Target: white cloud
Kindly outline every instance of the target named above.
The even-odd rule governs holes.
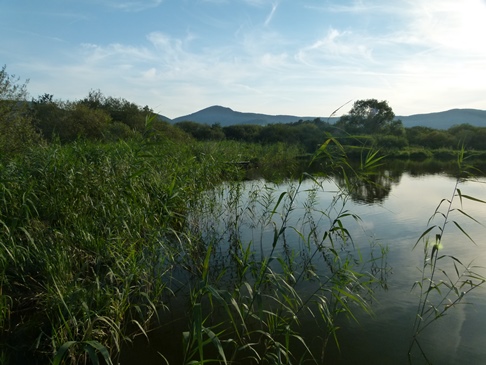
[[[331,2],[326,2],[325,4],[315,5],[305,5],[305,8],[326,13],[338,13],[356,15],[360,15],[369,13],[373,14],[382,13],[395,13],[399,11],[403,11],[402,7],[398,6],[400,0],[392,2],[388,1],[373,1],[373,2],[357,0],[352,2],[351,4],[343,4],[337,1],[335,3]]]
[[[132,12],[138,12],[154,8],[159,6],[164,0],[131,0],[133,1],[125,0],[119,0],[112,1],[110,0],[107,4],[112,7],[123,11]]]
[[[279,4],[278,2],[274,2],[272,5],[272,8],[264,23],[265,26],[268,26],[272,20],[273,17],[277,9]]]
[[[481,38],[486,33],[484,1],[466,0],[460,3],[452,0],[437,0],[357,1],[348,6],[329,6],[313,12],[304,10],[302,20],[280,29],[276,16],[289,17],[289,8],[297,13],[299,5],[277,0],[239,0],[233,9],[244,10],[235,14],[229,6],[212,6],[203,2],[221,3],[225,0],[198,0],[191,23],[182,23],[179,28],[161,22],[160,28],[147,28],[140,31],[146,38],[126,40],[113,37],[106,40],[87,37],[79,49],[69,48],[69,44],[80,44],[70,39],[43,58],[31,52],[15,52],[16,65],[24,67],[14,71],[31,79],[29,88],[36,96],[46,92],[68,99],[84,97],[91,88],[100,88],[106,95],[119,96],[143,105],[148,104],[171,117],[189,113],[212,104],[222,104],[238,110],[325,116],[350,99],[376,98],[389,101],[396,113],[401,115],[447,109],[446,103],[453,107],[479,107],[486,80],[485,58],[486,51]],[[132,11],[162,4],[161,0],[147,1],[124,1],[119,9]],[[175,1],[167,4],[167,9],[179,9]],[[191,8],[185,1],[184,12]]]
[[[351,31],[340,31],[334,28],[330,28],[325,37],[317,40],[312,44],[301,49],[297,53],[296,58],[305,64],[310,65],[322,65],[323,62],[334,61],[339,59],[342,65],[360,63],[373,61],[372,54],[372,49],[365,38],[356,34]]]
[[[98,64],[102,66],[104,62],[111,65],[125,63],[137,63],[141,61],[153,61],[153,56],[148,49],[141,47],[129,46],[117,43],[114,43],[104,47],[99,45],[91,44],[81,44],[81,50],[84,56],[84,61],[94,66]]]
[[[273,0],[243,0],[243,2],[248,4],[252,6],[256,6],[259,7],[264,6],[262,5],[272,4]]]
[[[326,11],[342,13],[361,13],[368,12],[372,10],[375,10],[380,9],[380,6],[375,4],[373,5],[366,4],[366,3],[360,0],[358,0],[349,5],[337,4],[333,4],[326,7]]]
[[[446,50],[454,50],[462,52],[466,52],[472,55],[486,56],[486,49],[482,46],[484,34],[486,34],[486,5],[484,1],[478,0],[467,0],[459,2],[452,0],[430,0],[426,2],[415,0],[413,3],[413,10],[410,14],[411,20],[409,31],[416,35],[414,40],[425,46],[442,48]]]

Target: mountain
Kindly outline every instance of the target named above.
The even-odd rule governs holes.
[[[263,125],[281,123],[289,123],[296,122],[300,120],[313,120],[317,118],[309,116],[273,115],[233,111],[232,109],[221,106],[212,106],[190,114],[176,118],[171,121],[173,123],[184,121],[190,121],[210,125],[218,123],[223,127],[238,124],[254,124]],[[486,127],[486,110],[470,109],[454,109],[446,111],[406,116],[396,116],[396,119],[400,119],[406,128],[417,126],[429,127],[435,129],[447,129],[454,125],[465,123],[481,127]],[[340,118],[337,117],[318,117],[323,121],[334,123]]]
[[[172,120],[169,118],[163,115],[159,114],[157,114],[157,116],[160,122],[161,121],[169,123],[172,123]]]
[[[470,109],[454,109],[446,111],[423,114],[418,114],[407,116],[397,116],[396,119],[402,120],[404,126],[407,128],[415,126],[423,126],[435,129],[448,129],[454,125],[463,124],[469,124],[480,127],[486,127],[486,110]]]
[[[184,121],[191,121],[206,124],[211,124],[219,123],[222,127],[237,124],[254,124],[263,125],[281,123],[290,123],[299,121],[300,119],[305,120],[313,120],[317,117],[302,117],[287,115],[270,115],[254,113],[238,112],[226,107],[218,106],[212,106],[185,116],[178,117],[172,120],[173,123]],[[333,118],[332,122],[336,122],[337,118]],[[322,120],[326,120],[326,118],[321,118]]]

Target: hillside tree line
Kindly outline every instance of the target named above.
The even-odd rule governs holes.
[[[281,143],[300,146],[305,153],[312,153],[330,136],[337,138],[344,146],[373,146],[384,151],[402,150],[409,148],[438,149],[451,149],[463,145],[469,150],[486,151],[486,128],[474,126],[460,122],[447,130],[438,130],[420,126],[405,128],[400,120],[395,119],[395,114],[387,102],[374,99],[356,101],[350,111],[342,116],[335,124],[319,119],[265,125],[241,124],[222,127],[217,123],[210,125],[187,121],[179,122],[173,125],[163,120],[147,106],[142,107],[125,99],[105,95],[99,90],[91,90],[86,97],[75,101],[64,101],[55,99],[53,95],[47,93],[28,100],[27,84],[14,75],[9,74],[4,65],[0,72],[0,150],[4,158],[22,151],[30,146],[45,143],[69,143],[79,139],[86,139],[106,142],[142,138],[147,129],[147,120],[151,118],[156,121],[151,124],[152,136],[188,141],[192,139],[206,141],[232,140],[253,143]]]

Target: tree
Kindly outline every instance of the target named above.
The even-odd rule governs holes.
[[[15,154],[24,151],[29,145],[40,143],[42,139],[33,126],[31,114],[27,100],[27,82],[21,83],[19,78],[12,74],[8,74],[4,65],[0,71],[0,153],[2,158],[9,157]]]
[[[53,138],[57,138],[59,134],[59,130],[62,128],[61,124],[65,117],[66,112],[63,108],[63,104],[59,101],[55,101],[53,95],[45,93],[46,94],[41,95],[36,99],[32,99],[31,107],[34,125],[37,129],[47,141],[52,141]]]
[[[395,115],[392,109],[388,104],[387,101],[379,101],[375,99],[369,99],[356,101],[348,114],[342,116],[336,124],[339,127],[352,134],[380,134],[391,133],[396,135],[399,134],[403,134],[403,127],[401,121],[394,120]]]
[[[467,149],[486,150],[486,128],[474,126],[469,124],[462,124],[453,126],[448,129],[448,133],[453,136],[454,136],[455,142],[454,146],[459,146],[464,145]]]
[[[34,124],[47,140],[59,139],[61,143],[68,143],[80,138],[96,140],[103,140],[106,133],[114,132],[125,135],[132,135],[131,130],[128,126],[124,125],[128,131],[122,130],[116,126],[110,130],[111,124],[111,119],[109,114],[102,107],[97,107],[95,103],[88,103],[80,101],[76,102],[70,102],[54,101],[53,96],[49,94],[40,95],[37,99],[32,99],[32,103],[31,107],[33,111]],[[107,137],[112,138],[112,136]]]
[[[176,127],[179,128],[196,139],[199,140],[209,140],[211,135],[211,128],[208,124],[203,124],[191,121],[182,121],[175,124]]]
[[[232,140],[242,141],[249,142],[255,142],[259,141],[261,132],[264,127],[254,124],[249,124],[245,125],[239,124],[241,125],[231,125],[223,127],[222,129],[227,139]]]
[[[73,140],[77,138],[83,138],[95,140],[99,140],[103,139],[103,133],[107,128],[111,121],[110,115],[106,111],[98,109],[92,109],[83,104],[77,103],[72,103],[67,110],[66,118],[63,122],[64,128],[66,132],[66,141]]]
[[[96,110],[100,109],[109,114],[113,122],[120,122],[126,124],[132,129],[139,132],[143,132],[145,128],[145,123],[146,117],[154,114],[152,110],[147,106],[143,107],[143,108],[138,105],[121,98],[109,97],[105,97],[100,90],[91,90],[87,97],[79,101],[79,103],[85,105],[91,109]]]

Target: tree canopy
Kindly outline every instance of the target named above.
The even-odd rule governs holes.
[[[357,100],[348,114],[342,116],[339,120],[336,125],[351,134],[386,134],[403,135],[403,126],[400,120],[395,120],[395,115],[392,109],[388,104],[387,101],[379,101],[376,99]]]
[[[27,81],[22,83],[19,78],[12,74],[8,73],[4,65],[0,71],[0,156],[6,157],[20,152],[28,147],[41,141],[40,135],[36,131],[33,125],[27,102]]]

